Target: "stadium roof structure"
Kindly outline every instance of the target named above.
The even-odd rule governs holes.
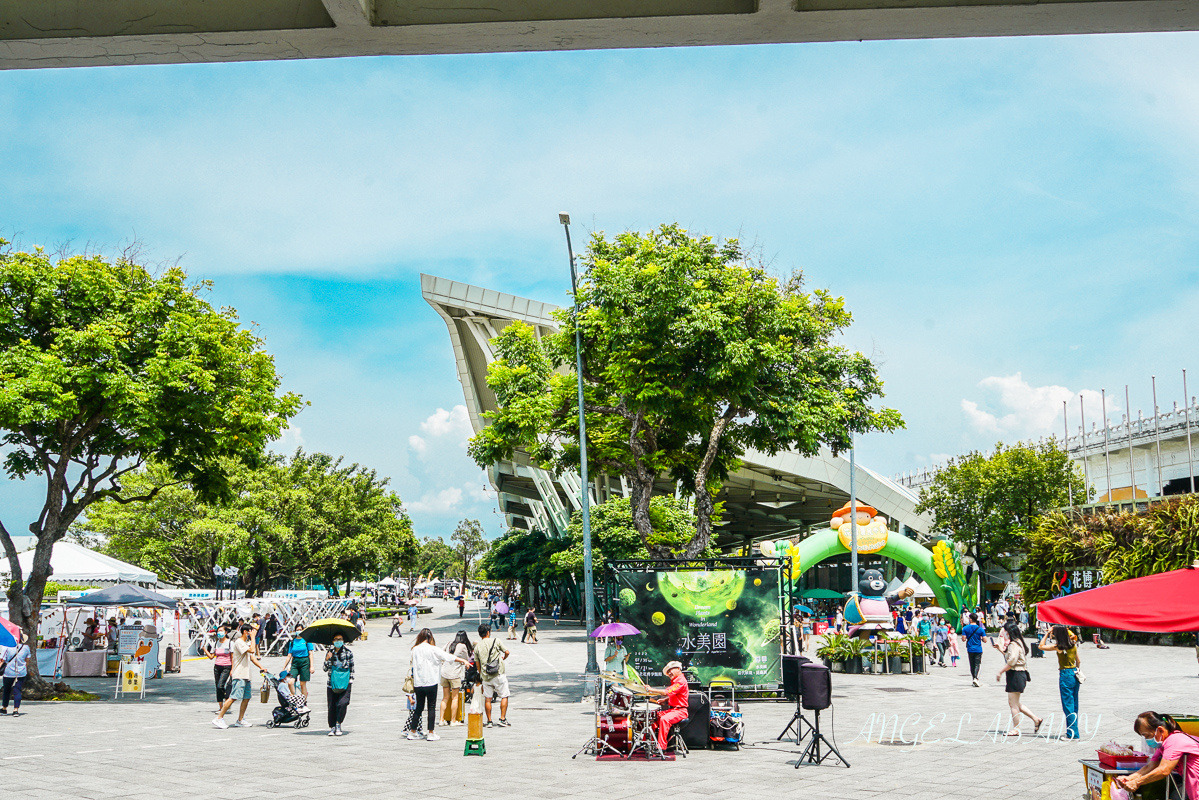
[[[827,525],[834,511],[849,500],[850,461],[825,450],[811,457],[789,452],[771,455],[750,450],[742,459],[742,466],[725,482],[717,499],[725,503],[725,516],[716,536],[718,546],[732,548],[755,541],[788,537]],[[555,331],[554,305],[434,276],[421,275],[423,297],[445,321],[452,344],[457,374],[462,386],[472,428],[476,433],[486,425],[483,412],[496,409],[496,398],[486,383],[487,365],[494,359],[490,341],[507,325],[517,319],[533,326],[540,335]],[[491,465],[487,474],[499,497],[500,510],[511,527],[540,528],[550,535],[561,535],[582,498],[579,476],[569,471],[557,476],[539,468],[519,453],[514,458]],[[875,508],[911,536],[926,537],[931,519],[914,511],[918,499],[913,492],[858,464],[856,482],[859,499]],[[591,475],[591,501],[603,502],[613,496],[628,496],[619,476]],[[666,479],[656,486],[656,492],[674,495],[679,488]]]

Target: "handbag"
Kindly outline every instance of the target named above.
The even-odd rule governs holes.
[[[334,664],[330,672],[329,683],[330,688],[335,691],[344,691],[349,688],[351,671],[349,667],[338,664]]]
[[[1086,677],[1080,669],[1075,669],[1076,677],[1079,684],[1085,682]]]
[[[405,678],[402,688],[403,692],[409,694],[413,694],[415,690],[414,678],[411,670]]]

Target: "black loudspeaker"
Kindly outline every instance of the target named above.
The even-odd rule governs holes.
[[[682,737],[688,748],[692,749],[709,747],[710,708],[707,693],[692,691],[688,693],[688,719],[682,723]]]
[[[812,663],[810,659],[802,655],[782,654],[782,687],[785,698],[794,699],[800,696],[802,692],[800,673],[803,664]]]
[[[819,711],[831,707],[831,674],[829,668],[821,664],[808,663],[801,667],[801,682],[802,705],[803,709]]]

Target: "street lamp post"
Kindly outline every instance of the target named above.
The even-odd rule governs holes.
[[[587,662],[585,670],[585,685],[591,687],[590,677],[599,673],[595,641],[589,634],[595,627],[595,603],[593,581],[592,547],[589,512],[589,486],[583,378],[582,373],[583,367],[577,293],[577,273],[569,229],[570,219],[568,214],[559,214],[559,221],[564,227],[569,258],[574,308],[579,429],[581,494],[581,513],[583,526],[585,619],[587,635]]]
[[[217,599],[219,602],[222,598],[222,592],[224,576],[224,570],[218,566],[214,566],[212,570],[213,573],[217,591]]]

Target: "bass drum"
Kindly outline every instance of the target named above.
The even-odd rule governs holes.
[[[629,720],[627,716],[615,717],[606,714],[600,716],[596,734],[598,739],[606,743],[619,752],[628,753],[631,747]]]

